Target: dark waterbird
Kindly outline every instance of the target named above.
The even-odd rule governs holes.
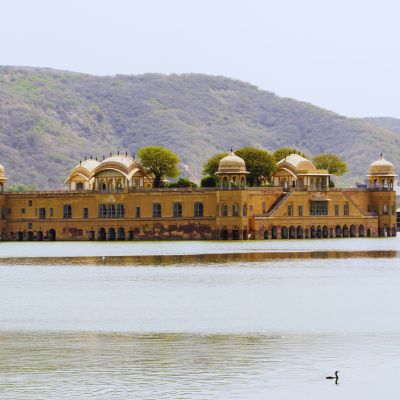
[[[338,377],[338,372],[341,372],[339,371],[335,371],[335,376],[327,376],[326,379],[334,379],[336,384],[338,383],[339,375]]]

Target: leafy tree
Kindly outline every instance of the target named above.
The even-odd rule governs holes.
[[[319,154],[312,159],[318,169],[326,169],[331,174],[338,176],[342,175],[348,171],[346,163],[338,156],[334,154]]]
[[[286,157],[291,154],[298,154],[303,157],[308,159],[309,157],[300,151],[291,148],[285,147],[281,148],[279,148],[274,151],[273,154],[274,157],[276,162],[278,162],[285,158]]]
[[[181,178],[176,182],[172,182],[167,185],[167,187],[172,188],[187,188],[189,187],[196,188],[198,185],[195,183],[186,178]]]
[[[217,177],[215,175],[218,170],[220,160],[224,157],[228,155],[228,153],[217,153],[217,154],[209,158],[206,162],[203,167],[203,175],[208,175],[213,177]]]
[[[217,178],[214,176],[206,175],[208,176],[204,176],[201,180],[201,187],[216,187],[218,182]]]
[[[32,184],[26,185],[22,183],[17,183],[19,184],[14,184],[8,187],[7,190],[11,192],[24,192],[35,191],[37,190],[37,186]]]
[[[154,187],[163,187],[163,179],[166,177],[174,178],[179,175],[178,166],[180,160],[176,154],[167,148],[160,146],[151,146],[140,149],[137,155],[142,165],[146,171],[154,176]]]
[[[247,147],[236,150],[235,154],[240,157],[244,160],[246,165],[246,169],[249,173],[247,176],[247,181],[250,186],[260,186],[263,181],[269,180],[271,176],[274,172],[276,167],[276,163],[274,157],[268,151],[251,147]]]

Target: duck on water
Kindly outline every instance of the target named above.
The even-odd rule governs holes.
[[[339,378],[338,373],[341,371],[335,371],[335,376],[327,376],[326,379],[335,379],[335,383],[337,383]]]

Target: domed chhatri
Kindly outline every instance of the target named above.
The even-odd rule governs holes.
[[[245,162],[242,158],[238,156],[232,151],[229,154],[220,160],[219,165],[218,173],[222,174],[223,173],[240,173],[242,172],[247,173],[246,169]]]
[[[3,165],[0,164],[0,194],[3,193],[5,188],[5,184],[7,179],[5,175],[5,170],[3,166]]]
[[[242,188],[246,187],[246,176],[249,172],[246,171],[245,161],[240,157],[235,154],[231,148],[231,152],[220,160],[217,174],[220,179],[220,188]]]
[[[132,157],[126,154],[121,156],[119,153],[116,155],[111,155],[100,162],[91,158],[79,163],[71,172],[64,184],[69,184],[71,190],[95,190],[101,192],[120,192],[135,188],[152,188],[152,178],[147,175],[139,163]]]
[[[381,154],[380,158],[370,164],[368,177],[369,179],[369,186],[374,189],[393,190],[394,180],[397,176],[395,172],[393,164],[384,158],[382,154]]]

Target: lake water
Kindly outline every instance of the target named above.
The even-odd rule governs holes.
[[[99,243],[0,243],[0,399],[359,399],[397,399],[400,393],[397,381],[400,369],[400,238],[287,241]],[[338,385],[324,378],[340,369]]]

